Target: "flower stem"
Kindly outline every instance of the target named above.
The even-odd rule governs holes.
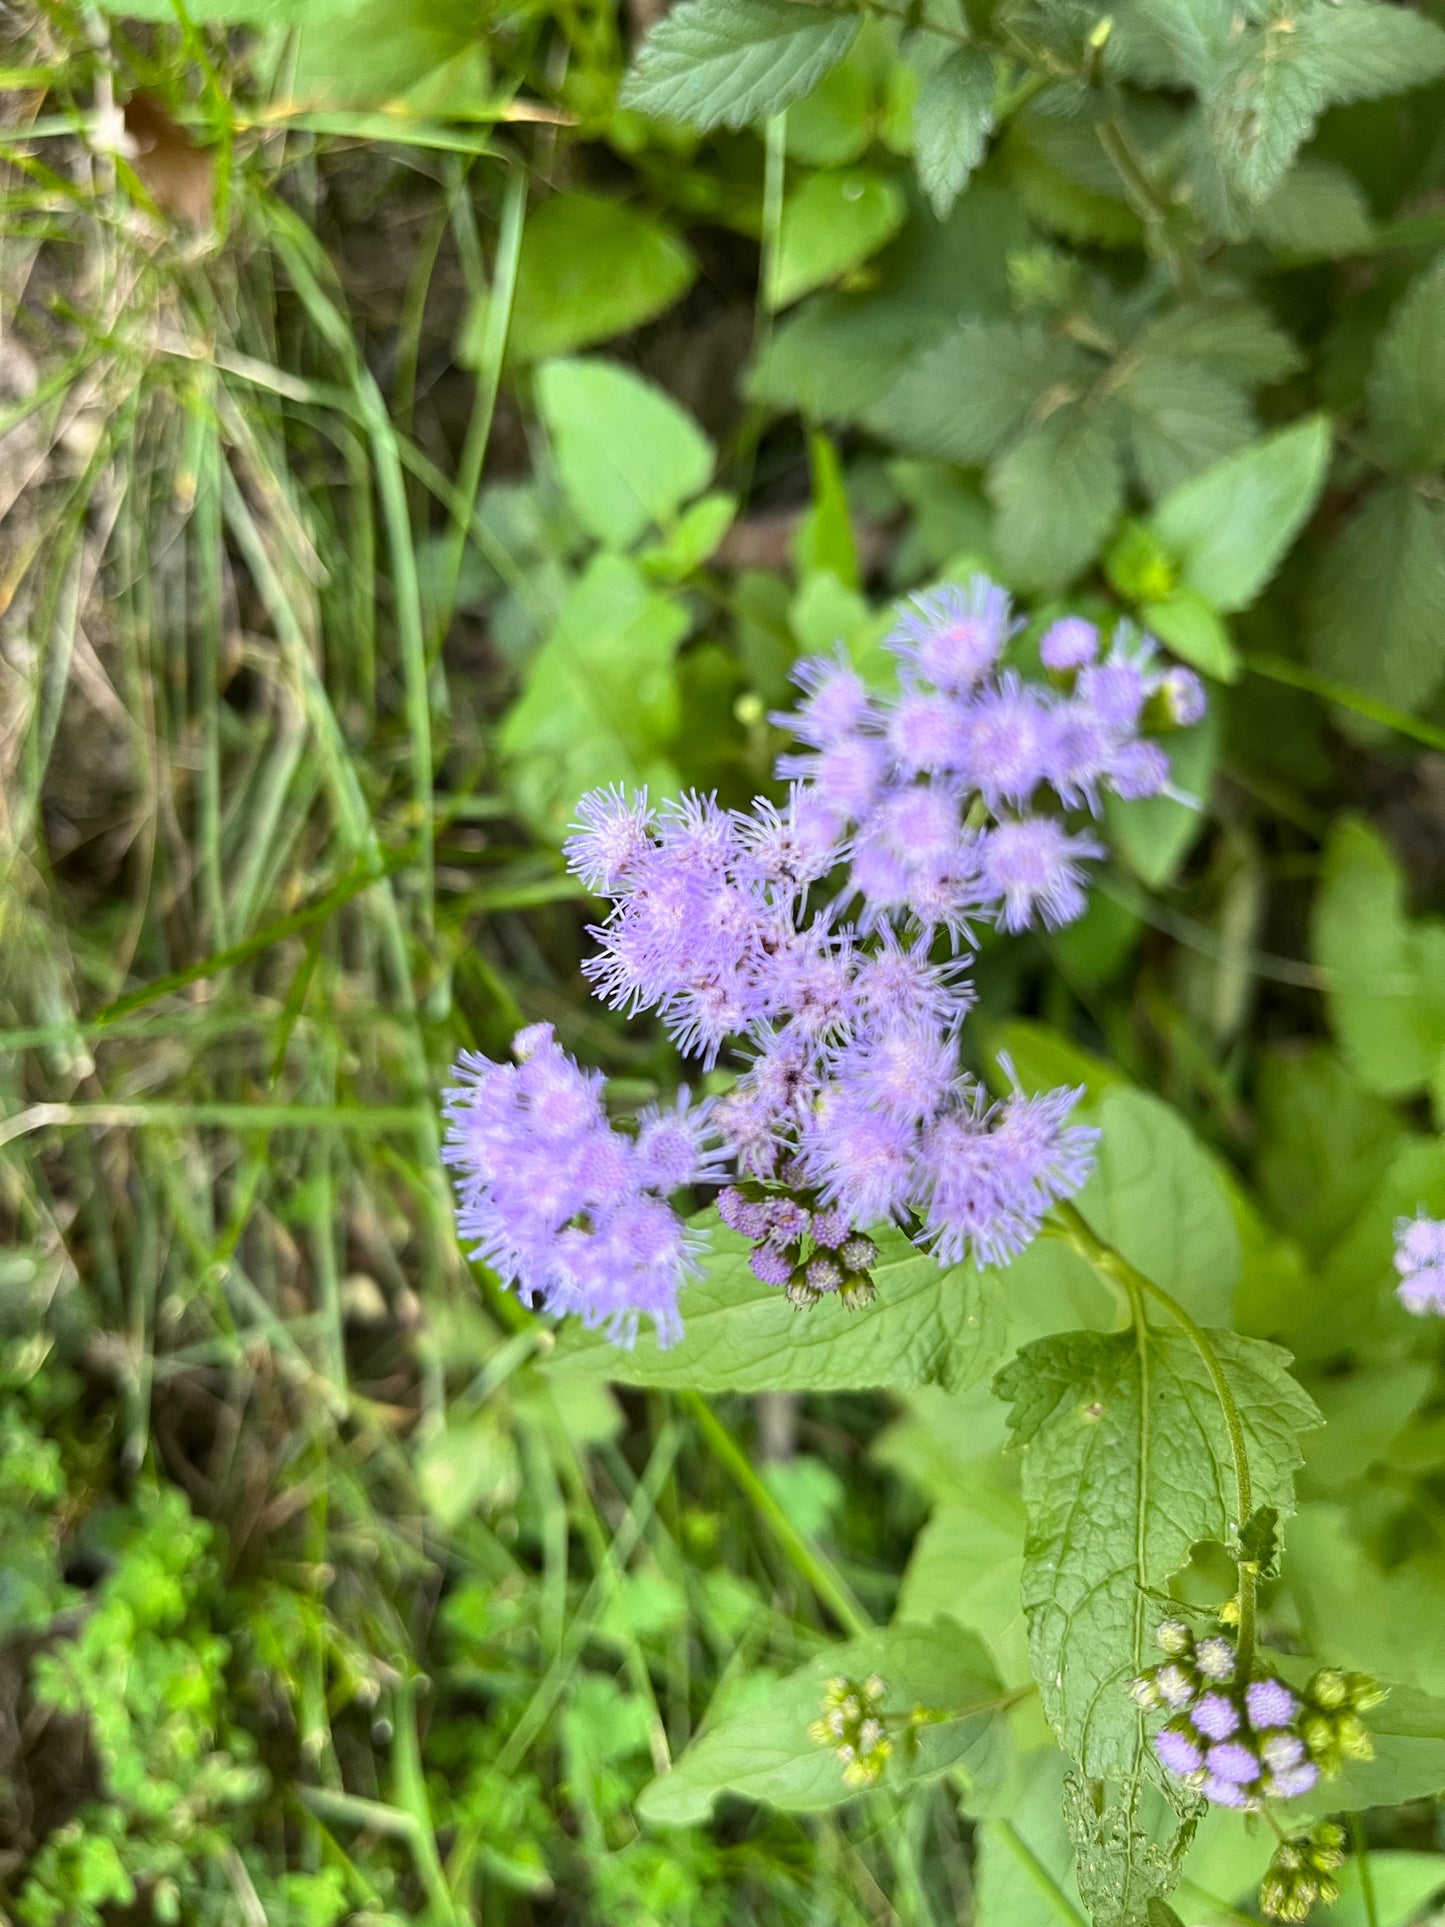
[[[1235,1476],[1238,1518],[1237,1530],[1242,1531],[1254,1508],[1246,1439],[1239,1407],[1210,1336],[1170,1292],[1133,1266],[1117,1249],[1097,1236],[1074,1204],[1066,1201],[1057,1206],[1054,1215],[1059,1233],[1100,1275],[1121,1288],[1133,1307],[1141,1296],[1153,1297],[1183,1329],[1203,1363],[1221,1410],[1230,1444]],[[1255,1638],[1257,1566],[1250,1560],[1237,1558],[1239,1612],[1236,1671],[1241,1682],[1249,1678]]]

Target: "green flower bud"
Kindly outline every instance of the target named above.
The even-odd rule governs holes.
[[[1369,1731],[1357,1713],[1347,1712],[1340,1715],[1336,1723],[1336,1744],[1345,1759],[1360,1761],[1374,1758],[1374,1750]]]
[[[1355,1712],[1362,1713],[1370,1710],[1382,1703],[1388,1696],[1388,1690],[1372,1677],[1361,1672],[1352,1672],[1346,1675],[1349,1704]]]
[[[1345,1705],[1349,1695],[1349,1688],[1344,1674],[1333,1668],[1324,1668],[1315,1673],[1306,1690],[1308,1696],[1318,1706],[1328,1711],[1333,1711]]]
[[[871,1278],[865,1273],[845,1273],[839,1296],[844,1309],[850,1311],[864,1308],[875,1300],[877,1294]]]
[[[1177,1619],[1166,1619],[1159,1624],[1155,1633],[1155,1641],[1160,1650],[1171,1657],[1177,1657],[1192,1652],[1194,1643],[1192,1632],[1186,1623]]]

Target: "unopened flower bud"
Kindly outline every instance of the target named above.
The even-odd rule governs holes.
[[[1155,1641],[1160,1650],[1169,1655],[1177,1657],[1193,1651],[1193,1635],[1186,1623],[1177,1619],[1166,1619],[1157,1626],[1155,1633]]]
[[[846,1268],[855,1272],[866,1272],[879,1260],[879,1249],[872,1239],[861,1233],[856,1233],[847,1239],[839,1249],[839,1257]]]
[[[1307,1689],[1310,1699],[1318,1706],[1329,1712],[1345,1705],[1350,1693],[1344,1674],[1333,1668],[1321,1668],[1312,1678]]]
[[[845,1276],[840,1292],[840,1300],[845,1310],[852,1311],[864,1308],[873,1302],[878,1294],[870,1278],[865,1274],[850,1273]]]
[[[1195,1650],[1195,1664],[1203,1675],[1214,1682],[1221,1683],[1228,1681],[1234,1673],[1236,1662],[1236,1653],[1233,1645],[1228,1639],[1221,1636],[1213,1636],[1199,1642]]]

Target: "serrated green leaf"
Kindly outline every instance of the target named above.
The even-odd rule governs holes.
[[[880,1233],[881,1262],[872,1271],[878,1298],[863,1310],[848,1312],[834,1299],[796,1313],[779,1290],[760,1284],[748,1266],[749,1242],[722,1227],[707,1213],[710,1248],[703,1277],[685,1288],[679,1301],[686,1334],[676,1345],[663,1350],[645,1333],[632,1351],[621,1351],[598,1333],[571,1326],[564,1329],[548,1365],[549,1372],[598,1374],[618,1383],[684,1387],[701,1391],[832,1390],[941,1383],[961,1388],[982,1376],[996,1361],[1003,1337],[998,1307],[971,1265],[943,1269],[894,1230]]]
[[[847,53],[858,32],[861,16],[844,12],[825,14],[796,0],[681,0],[650,33],[618,97],[622,106],[649,116],[679,120],[703,129],[721,125],[737,128],[773,115],[804,94]]]
[[[1025,1530],[1023,1507],[1017,1496],[980,1483],[977,1491],[939,1505],[915,1541],[902,1582],[895,1616],[901,1621],[926,1622],[945,1614],[983,1638],[1007,1683],[1025,1685],[1029,1679],[1026,1629],[1019,1597]]]
[[[992,57],[979,47],[958,47],[940,61],[931,61],[923,75],[914,111],[913,147],[919,182],[940,221],[946,217],[982,158],[994,123],[995,77]]]
[[[1417,279],[1396,310],[1379,344],[1370,386],[1372,425],[1391,464],[1404,473],[1432,470],[1445,463],[1445,260],[1445,255]]]
[[[1211,1160],[1182,1118],[1161,1100],[1145,1092],[1114,1085],[1105,1091],[1093,1115],[1102,1130],[1095,1171],[1076,1203],[1100,1238],[1117,1247],[1132,1264],[1170,1292],[1203,1324],[1226,1323],[1231,1317],[1233,1292],[1241,1267],[1240,1242],[1229,1200]]]
[[[1262,439],[1172,491],[1156,508],[1150,525],[1180,562],[1183,583],[1221,612],[1231,612],[1246,607],[1269,580],[1313,507],[1323,484],[1330,453],[1330,428],[1324,416],[1315,416]]]
[[[1422,86],[1445,73],[1445,33],[1436,23],[1406,7],[1365,0],[1319,0],[1305,12],[1301,22],[1310,63],[1326,102],[1339,103],[1378,97]]]
[[[1165,1921],[1176,1918],[1161,1898],[1177,1885],[1182,1860],[1192,1842],[1203,1803],[1190,1801],[1188,1815],[1177,1818],[1164,1841],[1153,1838],[1141,1815],[1146,1791],[1142,1773],[1137,1767],[1122,1784],[1083,1780],[1072,1772],[1064,1783],[1064,1814],[1075,1849],[1077,1884],[1095,1927],[1160,1927],[1160,1913]]]
[[[1203,598],[1187,589],[1141,607],[1140,616],[1147,630],[1167,645],[1174,654],[1206,675],[1228,684],[1237,680],[1241,672],[1240,657],[1221,618]]]
[[[1254,1180],[1274,1221],[1313,1252],[1324,1252],[1336,1244],[1387,1169],[1402,1143],[1403,1127],[1393,1109],[1326,1046],[1278,1048],[1264,1054],[1256,1078],[1258,1146]]]
[[[1138,353],[1202,363],[1246,385],[1276,382],[1300,366],[1300,352],[1261,306],[1238,298],[1191,301],[1151,321],[1133,344]]]
[[[1015,442],[990,468],[987,486],[996,511],[996,540],[1008,577],[1023,589],[1061,589],[1098,555],[1120,512],[1123,499],[1123,474],[1114,426],[1107,413],[1073,402],[1065,404]]]
[[[1150,1608],[1147,1592],[1161,1588],[1201,1539],[1225,1543],[1237,1518],[1234,1471],[1228,1436],[1206,1368],[1184,1334],[1147,1328],[1138,1332],[1060,1334],[1028,1345],[994,1382],[1013,1409],[1010,1422],[1023,1456],[1022,1488],[1029,1519],[1022,1597],[1029,1617],[1032,1661],[1046,1712],[1061,1742],[1089,1778],[1129,1780],[1140,1757],[1143,1727],[1127,1693],[1127,1680],[1145,1664]],[[1300,1462],[1298,1433],[1318,1422],[1313,1404],[1286,1372],[1287,1354],[1272,1346],[1217,1330],[1209,1336],[1234,1394],[1246,1436],[1256,1500],[1288,1513],[1293,1507],[1293,1471]]]
[[[1445,677],[1445,652],[1440,613],[1445,600],[1445,511],[1402,484],[1387,484],[1374,488],[1319,553],[1305,605],[1311,658],[1323,673],[1394,707],[1413,711],[1429,701]]]
[[[871,417],[880,432],[900,445],[960,463],[987,462],[1021,426],[1029,409],[1044,392],[1079,372],[1080,358],[1039,326],[972,320],[922,354],[899,378]]]
[[[886,1771],[889,1785],[924,1782],[951,1770],[986,1784],[997,1778],[1006,1760],[1007,1729],[1000,1701],[1004,1696],[988,1656],[976,1638],[951,1621],[941,1619],[930,1626],[899,1624],[832,1648],[732,1716],[721,1718],[688,1747],[671,1771],[646,1786],[636,1805],[640,1816],[652,1826],[696,1825],[707,1819],[718,1796],[726,1792],[789,1811],[820,1811],[857,1797],[832,1750],[809,1739],[807,1728],[819,1715],[828,1679],[880,1676],[887,1689],[886,1710],[906,1713],[919,1705],[940,1710],[980,1708],[975,1714],[922,1728],[914,1758],[898,1745]]]
[[[537,373],[538,404],[551,436],[559,478],[578,516],[590,533],[616,548],[628,547],[651,524],[667,524],[687,499],[704,488],[713,470],[714,450],[693,419],[675,401],[628,369],[607,361],[577,359],[548,362]]]
[[[637,785],[649,781],[665,791],[676,786],[676,774],[665,756],[677,719],[676,651],[691,624],[680,603],[652,587],[628,557],[597,555],[574,587],[552,631],[530,665],[525,690],[506,718],[499,740],[514,794],[525,816],[552,835],[563,832],[579,795],[596,785],[619,781]]]
[[[1252,230],[1269,248],[1293,261],[1337,258],[1369,248],[1374,232],[1367,199],[1357,180],[1342,168],[1309,158],[1300,160],[1253,216]]]
[[[1113,10],[1113,30],[1104,48],[1107,69],[1149,86],[1201,88],[1206,85],[1229,41],[1233,16],[1228,0],[1125,0]]]
[[[819,171],[808,176],[788,194],[783,207],[777,255],[767,292],[771,307],[785,308],[815,289],[837,280],[873,255],[897,233],[907,212],[904,197],[896,182],[874,168]]]
[[[615,336],[654,318],[682,296],[695,279],[696,265],[684,242],[667,224],[643,210],[601,195],[570,193],[546,198],[529,218],[524,233],[508,340],[509,353],[526,362],[558,355]]]
[[[1087,186],[1060,167],[1039,136],[1049,124],[1037,123],[1026,131],[1017,123],[1007,143],[1009,177],[1028,213],[1042,226],[1081,246],[1094,243],[1110,246],[1137,245],[1143,233],[1140,218],[1111,181],[1109,191]]]
[[[1234,379],[1206,365],[1173,357],[1148,356],[1133,367],[1116,391],[1127,412],[1130,446],[1143,488],[1152,498],[1162,496],[1249,442],[1255,432],[1254,412]]]

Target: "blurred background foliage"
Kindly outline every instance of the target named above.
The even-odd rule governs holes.
[[[1285,0],[967,0],[802,9],[779,0],[241,0],[96,8],[45,3],[0,11],[4,229],[0,521],[0,1913],[21,1922],[482,1923],[1079,1922],[1053,1752],[1034,1713],[992,1806],[945,1776],[804,1818],[730,1795],[669,1827],[636,1804],[697,1731],[744,1713],[840,1632],[946,1612],[984,1636],[1006,1682],[1019,1679],[1022,1515],[997,1405],[937,1388],[702,1399],[547,1369],[553,1339],[455,1250],[435,1110],[450,1058],[539,1018],[641,1099],[676,1076],[666,1040],[590,1005],[578,970],[590,911],[556,853],[575,797],[599,780],[698,785],[736,803],[768,787],[792,661],[839,641],[870,665],[891,595],[982,565],[1048,611],[1134,614],[1210,678],[1214,716],[1179,775],[1199,804],[1127,805],[1110,825],[1118,853],[1085,920],[1060,936],[984,948],[975,1062],[1006,1043],[1025,1076],[1130,1096],[1206,1211],[1239,1329],[1286,1341],[1330,1422],[1313,1440],[1272,1636],[1444,1693],[1445,1409],[1438,1335],[1399,1316],[1386,1289],[1390,1220],[1445,1190],[1445,36],[1425,8]],[[1338,1920],[1403,1924],[1442,1882],[1437,1808],[1374,1811]],[[1205,1829],[1182,1889],[1190,1920],[1230,1920],[1269,1849],[1238,1829]],[[1010,1284],[1014,1342],[1050,1327],[1025,1274]]]

